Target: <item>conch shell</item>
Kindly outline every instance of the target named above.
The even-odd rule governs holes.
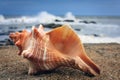
[[[43,30],[43,26],[41,24],[38,29],[34,27],[32,27],[32,31],[30,32],[26,32],[28,31],[24,30],[21,32],[12,33],[9,35],[10,37],[18,48],[19,49],[19,53],[17,53],[27,59],[30,64],[28,74],[35,74],[38,72],[43,71],[52,70],[58,67],[62,66],[66,66],[81,70],[86,73],[87,73],[91,74],[95,76],[101,73],[97,65],[87,56],[83,46],[80,40],[80,39],[74,31],[69,25],[64,25],[60,27],[54,29],[48,32],[44,32]]]

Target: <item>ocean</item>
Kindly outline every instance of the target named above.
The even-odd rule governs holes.
[[[52,24],[50,23],[59,24],[67,24],[71,25],[71,26],[79,36],[83,43],[120,43],[120,17],[114,16],[116,17],[99,16],[76,16],[69,12],[70,13],[67,13],[63,16],[58,16],[45,12],[41,12],[40,14],[33,16],[15,16],[8,17],[1,15],[0,16],[0,41],[3,41],[9,38],[8,36],[10,32],[19,31],[23,30],[24,29],[28,29],[26,30],[30,31],[32,26],[34,25],[43,24]],[[45,28],[46,31],[51,30],[51,28]]]

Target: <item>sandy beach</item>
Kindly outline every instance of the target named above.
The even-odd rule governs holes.
[[[108,43],[104,44],[84,44],[87,54],[95,63],[99,65],[101,70],[101,74],[95,77],[93,77],[89,76],[78,70],[67,67],[62,67],[50,72],[41,73],[36,75],[33,75],[31,76],[27,74],[28,69],[27,64],[26,64],[24,59],[21,57],[17,55],[17,51],[18,51],[17,47],[13,46],[4,46],[0,47],[0,80],[120,80],[120,48],[120,44],[112,43]]]

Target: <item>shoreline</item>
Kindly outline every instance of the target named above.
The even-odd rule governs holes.
[[[85,48],[87,54],[99,67],[100,65],[101,73],[101,74],[95,77],[91,77],[78,70],[67,67],[64,67],[58,68],[55,70],[47,73],[43,73],[35,75],[29,76],[31,75],[27,75],[28,68],[26,63],[24,59],[17,55],[17,51],[18,51],[17,47],[13,46],[1,46],[0,49],[0,63],[1,61],[0,68],[0,79],[3,80],[9,80],[13,79],[18,80],[37,80],[43,79],[44,80],[81,80],[100,80],[120,80],[120,75],[119,77],[120,71],[119,65],[120,67],[120,44],[114,43],[103,43],[95,44],[97,43],[92,44],[88,43],[84,43],[86,44],[83,44]]]

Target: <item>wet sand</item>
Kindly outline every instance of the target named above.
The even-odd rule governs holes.
[[[62,67],[50,72],[40,73],[36,75],[33,75],[31,76],[27,74],[28,68],[26,62],[25,64],[25,60],[21,57],[17,55],[17,51],[18,49],[14,46],[4,46],[0,47],[0,80],[120,80],[120,44],[112,43],[110,44],[84,44],[87,54],[95,63],[99,65],[101,70],[101,74],[95,77],[91,77],[78,70],[67,67]]]

